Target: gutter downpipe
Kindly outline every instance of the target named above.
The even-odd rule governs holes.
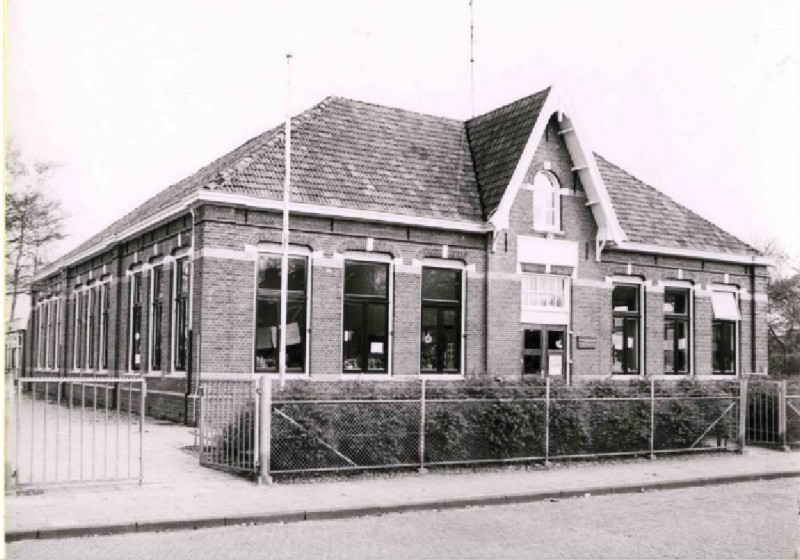
[[[191,235],[190,264],[191,268],[189,294],[189,327],[187,335],[187,340],[186,389],[184,397],[184,425],[189,426],[189,400],[192,396],[196,397],[197,389],[192,389],[194,362],[193,358],[194,350],[193,325],[194,284],[195,270],[195,208],[191,205],[189,209],[191,217]]]

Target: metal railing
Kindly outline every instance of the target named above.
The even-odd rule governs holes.
[[[259,400],[257,396],[257,380],[214,380],[203,382],[200,391],[200,406],[198,428],[199,441],[198,446],[200,465],[236,472],[256,473],[258,464],[259,444],[256,428],[259,424]]]
[[[146,396],[146,380],[139,378],[82,377],[78,378],[28,377],[14,379],[7,394],[7,404],[9,408],[7,433],[12,442],[6,447],[10,455],[8,479],[12,488],[38,487],[88,483],[143,482],[143,424]]]
[[[749,380],[747,394],[747,417],[746,440],[748,444],[781,447],[786,449],[800,445],[800,387],[795,381],[791,385],[785,380]]]

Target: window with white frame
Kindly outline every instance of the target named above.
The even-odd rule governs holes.
[[[561,310],[567,308],[566,285],[568,280],[563,277],[552,275],[531,275],[527,274],[522,276],[522,305],[523,309],[545,310]]]
[[[139,272],[132,275],[129,282],[130,290],[130,317],[129,356],[130,360],[129,365],[129,370],[134,371],[139,371],[141,366],[142,320],[143,288],[142,290],[142,273]]]
[[[689,372],[690,368],[691,336],[690,332],[691,312],[691,292],[688,288],[666,287],[663,306],[664,314],[664,368],[666,374],[685,374]]]
[[[150,278],[150,299],[151,303],[150,322],[150,339],[149,344],[150,358],[149,363],[150,371],[160,371],[162,366],[162,325],[164,293],[163,284],[163,265],[153,267]]]
[[[459,373],[461,364],[461,349],[462,299],[463,269],[431,267],[425,266],[422,270],[422,311],[420,368],[422,373]]]
[[[612,307],[613,319],[612,342],[612,372],[616,374],[638,374],[640,370],[640,321],[641,315],[640,284],[615,284],[612,293]]]
[[[61,300],[59,297],[55,302],[55,331],[53,336],[54,340],[54,368],[59,368],[59,344],[61,337],[61,305]]]
[[[100,300],[101,304],[100,315],[100,335],[99,339],[100,349],[100,369],[105,370],[108,368],[108,314],[109,282],[104,282],[100,288]]]
[[[73,369],[78,369],[80,362],[79,358],[80,348],[81,306],[81,296],[80,292],[75,292],[73,299],[73,318],[72,341],[73,345],[72,352]]]
[[[389,263],[346,260],[344,270],[343,360],[343,372],[348,373],[388,373],[389,300],[390,267]]]
[[[558,180],[552,173],[545,171],[541,171],[534,176],[533,189],[533,226],[535,230],[542,231],[556,231],[560,230],[560,187]]]
[[[713,312],[712,331],[712,373],[719,375],[731,375],[737,373],[738,329],[740,318],[737,294],[733,291],[721,291],[713,290],[712,295],[712,308]]]
[[[188,257],[183,257],[175,260],[173,281],[174,289],[174,303],[173,342],[174,355],[173,366],[175,372],[185,372],[187,367],[188,353],[189,311],[189,298],[191,267]]]
[[[258,262],[258,278],[256,298],[256,332],[254,366],[255,372],[277,372],[279,368],[279,350],[283,333],[280,332],[281,284],[281,256],[276,254],[260,254]],[[305,371],[307,336],[307,315],[308,257],[291,255],[288,259],[288,277],[286,307],[286,372],[299,373]]]

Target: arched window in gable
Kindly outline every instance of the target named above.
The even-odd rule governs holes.
[[[560,218],[560,186],[556,177],[551,173],[544,171],[535,174],[533,185],[533,226],[535,230],[551,232],[554,231],[560,231],[561,227]]]

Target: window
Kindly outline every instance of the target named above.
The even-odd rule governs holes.
[[[131,275],[129,286],[130,286],[130,335],[129,339],[130,349],[130,355],[129,370],[134,371],[139,371],[141,364],[141,342],[142,314],[142,272]]]
[[[558,231],[560,228],[560,186],[555,176],[551,173],[542,171],[536,174],[533,184],[533,213],[534,221],[533,225],[534,229],[542,231]]]
[[[690,289],[672,288],[666,288],[664,299],[664,368],[666,374],[684,374],[689,372],[690,348]]]
[[[109,287],[109,283],[108,282],[101,284],[100,293],[101,300],[100,323],[100,368],[105,371],[108,367],[108,309]]]
[[[97,359],[97,349],[96,332],[99,316],[99,300],[98,296],[99,292],[98,286],[90,290],[90,302],[88,322],[88,367],[92,369],[97,369],[98,360]]]
[[[566,307],[565,288],[565,279],[559,276],[529,275],[524,275],[522,289],[523,299],[522,304],[523,308],[532,309],[552,308],[561,309]]]
[[[150,371],[161,371],[162,349],[162,331],[163,291],[163,266],[157,266],[152,269],[151,280],[151,313],[150,336],[149,349],[150,347]]]
[[[737,370],[737,342],[738,322],[740,318],[736,293],[725,291],[713,291],[712,296],[712,307],[714,318],[712,322],[712,370],[714,374],[735,374]]]
[[[75,293],[73,303],[73,369],[78,369],[80,364],[80,349],[81,311],[81,293]]]
[[[460,269],[424,267],[422,271],[422,314],[420,367],[422,373],[459,373],[461,360],[462,273]]]
[[[281,256],[261,253],[258,262],[258,280],[256,300],[256,325],[255,372],[279,372],[279,350],[282,333],[280,332],[281,278]],[[290,256],[288,260],[288,276],[286,332],[286,372],[305,372],[307,333],[306,325],[307,309],[307,257]]]
[[[82,319],[83,323],[83,333],[81,345],[82,353],[81,367],[88,370],[89,364],[89,323],[91,304],[91,291],[87,289],[82,292],[82,311],[83,315]]]
[[[61,338],[61,329],[62,325],[61,320],[61,307],[62,307],[60,303],[61,299],[57,299],[55,304],[56,312],[55,328],[54,339],[54,367],[57,368],[59,367],[59,350]]]
[[[532,374],[563,375],[565,363],[566,331],[565,327],[551,326],[539,326],[531,328],[526,328],[523,332],[523,374]]]
[[[187,257],[179,258],[175,263],[175,277],[174,281],[175,289],[174,318],[174,331],[173,336],[175,352],[174,361],[174,371],[186,371],[187,361],[187,349],[189,322],[188,313],[188,304],[190,284],[190,265]]]
[[[388,328],[389,264],[354,261],[345,261],[344,274],[343,360],[343,370],[348,373],[358,372],[381,373],[388,373]]]
[[[613,322],[612,339],[612,373],[631,374],[639,374],[640,336],[640,286],[632,284],[618,284],[613,287],[612,296]]]

